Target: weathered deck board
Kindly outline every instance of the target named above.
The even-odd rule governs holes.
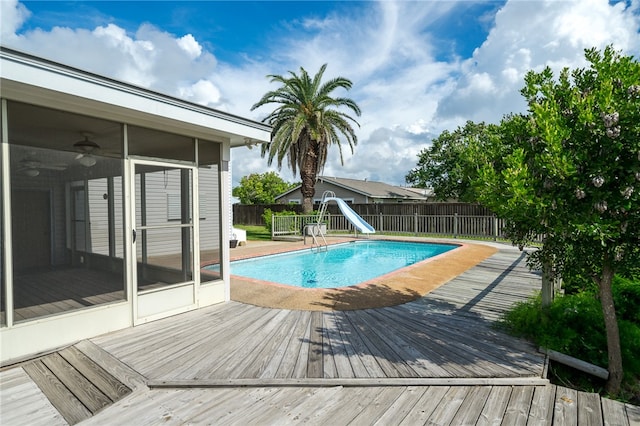
[[[448,387],[429,387],[420,396],[413,407],[404,418],[398,419],[397,422],[401,425],[406,425],[427,424],[427,421],[436,408],[441,403],[446,393],[452,388]],[[396,420],[391,420],[391,422],[395,422]]]
[[[99,347],[85,341],[84,343],[55,352],[21,365],[23,369],[51,403],[68,424],[75,424],[87,418],[129,394],[132,390],[107,370],[116,371],[116,375],[124,377],[126,381],[140,383],[137,373],[133,372]],[[86,352],[80,350],[81,346]],[[100,364],[108,366],[103,368]]]
[[[575,390],[559,386],[558,385],[556,392],[555,408],[554,409],[554,425],[562,426],[565,425],[573,425],[577,424],[578,411],[577,406],[577,400],[578,392]]]
[[[528,416],[534,392],[534,387],[517,387],[512,390],[511,397],[507,405],[503,419],[504,424],[513,425],[513,426],[526,425],[528,420]]]
[[[551,414],[554,408],[554,404],[556,387],[554,386],[549,385],[542,387],[535,387],[534,394],[529,412],[529,416],[527,424],[532,425],[538,425],[542,426],[551,424]]]
[[[452,424],[469,425],[476,424],[488,397],[491,391],[491,387],[486,386],[472,388],[467,397],[464,403],[457,412],[451,422]]]
[[[512,388],[504,386],[506,387],[493,387],[488,396],[482,411],[478,419],[476,424],[480,426],[489,425],[498,425],[502,423],[502,419],[511,396]]]
[[[634,406],[629,404],[625,404],[626,412],[630,425],[639,426],[640,424],[640,406]]]
[[[307,366],[307,377],[314,378],[319,378],[323,377],[323,336],[322,329],[323,327],[322,312],[312,312],[310,330],[308,357]]]
[[[467,396],[473,388],[469,387],[463,387],[455,386],[449,388],[431,414],[427,420],[429,424],[437,425],[446,424],[451,424],[451,421],[462,405]]]
[[[373,321],[367,315],[366,311],[346,311],[345,315],[353,327],[358,331],[363,342],[367,348],[368,353],[373,355],[384,372],[386,377],[415,377],[416,373],[408,366],[389,343],[390,343],[380,336],[379,332],[386,332],[386,330],[379,330],[377,321]]]
[[[77,399],[92,413],[94,413],[107,406],[111,403],[110,399],[58,354],[58,352],[41,358],[43,363],[58,379],[66,388],[70,390]]]
[[[22,368],[17,367],[12,369],[0,372],[0,424],[7,425],[47,425],[51,426],[64,425],[68,424],[32,379]]]
[[[407,387],[380,415],[377,419],[372,419],[371,424],[379,425],[382,426],[394,423],[399,423],[413,410],[419,400],[430,387]]]
[[[86,355],[90,359],[125,386],[130,389],[135,390],[146,386],[146,379],[127,365],[100,347],[89,341],[84,340],[73,346]]]
[[[541,376],[543,356],[535,348],[494,329],[478,314],[471,315],[450,303],[443,303],[440,296],[430,296],[400,306],[363,311],[322,312],[281,311],[277,315],[274,310],[231,302],[222,307],[203,309],[201,313],[188,313],[181,322],[167,319],[150,324],[150,332],[134,329],[123,334],[125,338],[114,340],[107,336],[93,340],[149,378],[173,379],[276,377],[420,377],[428,375],[436,377],[501,377]],[[520,273],[522,260],[512,254],[488,259],[489,265],[486,277],[477,279],[469,272],[461,278],[462,284],[472,282],[476,292],[459,294],[459,290],[454,291],[461,304],[467,305],[491,294],[487,287],[508,289],[511,274]],[[455,279],[443,287],[462,285]],[[307,326],[307,315],[311,315],[312,323]],[[511,268],[509,274],[504,275],[505,268]],[[215,314],[221,309],[225,315]]]
[[[324,317],[326,334],[326,338],[330,341],[332,355],[335,367],[335,376],[349,378],[354,377],[354,370],[350,361],[348,351],[346,346],[347,342],[342,336],[336,323],[337,319],[333,312],[328,312]]]
[[[131,391],[129,388],[108,373],[75,347],[68,347],[58,353],[68,362],[68,363],[85,377],[89,382],[93,384],[106,396],[112,401],[116,401]]]
[[[276,372],[272,377],[279,378],[287,378],[298,377],[296,374],[296,366],[299,355],[303,360],[306,354],[302,355],[303,339],[298,336],[305,336],[310,327],[311,312],[306,312],[302,312],[299,316],[299,320],[296,325],[291,331],[291,335],[289,339]],[[269,377],[266,369],[260,377]]]
[[[514,302],[524,299],[539,287],[539,276],[528,272],[519,253],[504,250],[423,298],[403,305],[362,311],[334,312],[312,312],[273,310],[232,302],[195,311],[81,342],[61,352],[62,358],[80,372],[84,369],[75,364],[89,358],[94,362],[83,374],[111,400],[118,395],[118,385],[101,383],[100,368],[133,391],[99,411],[82,424],[182,425],[187,424],[351,424],[409,425],[430,423],[439,425],[488,424],[639,424],[639,408],[553,385],[532,386],[530,380],[542,380],[544,357],[533,346],[491,327],[491,323]],[[0,372],[1,424],[20,424],[20,416],[29,413],[29,426],[57,424],[32,408],[49,405],[48,413],[56,411],[27,376],[8,371]],[[191,381],[193,388],[158,388],[151,385],[164,380],[177,383]],[[198,387],[198,383],[221,382],[229,380],[227,387]],[[11,407],[11,423],[4,421],[4,407]],[[48,379],[51,389],[56,386],[47,372],[34,373]],[[26,403],[9,395],[24,395]],[[46,368],[42,362],[28,368]],[[66,423],[58,413],[58,424]]]

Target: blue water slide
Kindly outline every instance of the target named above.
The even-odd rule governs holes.
[[[375,233],[375,229],[353,210],[349,206],[343,199],[335,197],[328,197],[323,200],[327,202],[332,200],[335,201],[343,214],[347,219],[356,229],[362,233]]]

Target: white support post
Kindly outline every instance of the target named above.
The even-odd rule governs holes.
[[[2,214],[0,217],[3,222],[1,238],[5,241],[3,253],[0,253],[0,262],[2,262],[0,273],[4,274],[5,297],[1,303],[4,303],[6,324],[7,327],[13,327],[13,312],[14,298],[13,289],[12,237],[12,228],[10,220],[11,216],[11,195],[9,165],[10,154],[9,150],[7,108],[7,100],[2,98],[0,107],[2,123],[1,127],[2,131],[0,145],[1,154],[0,157],[0,171],[2,177],[0,187],[0,194],[3,200],[2,205]]]

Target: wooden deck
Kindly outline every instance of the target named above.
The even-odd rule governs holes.
[[[497,331],[491,324],[505,309],[539,289],[539,276],[529,272],[519,251],[503,250],[425,297],[403,305],[377,309],[337,312],[319,312],[276,310],[229,302],[81,342],[73,348],[85,355],[133,392],[106,403],[86,416],[80,424],[298,424],[492,424],[640,424],[640,408],[549,384],[545,379],[545,359],[532,345]],[[22,367],[1,372],[1,424],[55,424],[78,423],[61,415],[24,371],[34,367]]]

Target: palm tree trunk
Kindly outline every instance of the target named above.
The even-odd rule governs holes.
[[[303,164],[300,170],[300,175],[302,182],[301,186],[303,214],[311,214],[313,211],[313,198],[315,194],[315,184],[317,176],[318,164],[318,143],[312,139],[308,144],[307,152],[304,157]]]

